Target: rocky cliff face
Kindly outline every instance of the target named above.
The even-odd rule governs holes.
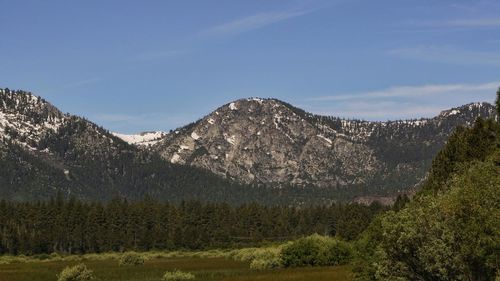
[[[429,119],[383,122],[373,122],[343,119],[334,117],[312,115],[281,101],[273,99],[252,99],[239,100],[223,106],[197,122],[177,130],[151,148],[170,162],[205,168],[217,174],[249,183],[256,183],[283,186],[288,185],[330,187],[341,189],[353,187],[363,188],[367,191],[391,192],[404,191],[417,185],[423,179],[432,159],[456,126],[470,124],[479,116],[488,117],[494,115],[494,107],[486,103],[477,103],[442,112],[439,116]]]
[[[433,158],[457,125],[470,125],[478,116],[489,117],[494,115],[494,107],[486,103],[476,103],[445,111],[431,119],[383,122],[371,122],[313,115],[276,99],[243,99],[225,105],[196,122],[170,133],[155,132],[136,135],[113,134],[81,117],[63,113],[46,101],[27,92],[0,89],[0,199],[30,200],[51,198],[58,193],[89,200],[107,200],[117,197],[134,199],[146,196],[173,201],[192,199],[218,201],[244,202],[253,201],[290,204],[329,202],[340,199],[350,200],[357,196],[389,196],[415,188],[424,178]]]

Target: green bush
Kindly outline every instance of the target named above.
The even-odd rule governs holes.
[[[40,254],[33,256],[34,259],[41,260],[47,260],[51,258],[52,257],[48,254],[43,253],[41,254]]]
[[[265,258],[260,258],[252,260],[253,261],[249,264],[251,269],[256,269],[261,270],[268,269],[277,268],[281,266],[281,259],[279,255],[278,256]]]
[[[281,246],[275,246],[277,247],[254,248],[250,248],[235,250],[229,255],[233,259],[238,261],[249,262],[252,269],[267,269],[276,268],[281,266]]]
[[[134,252],[128,252],[123,254],[122,254],[120,258],[119,259],[119,265],[135,265],[133,266],[143,265],[145,261],[145,257],[142,255],[138,253]]]
[[[436,194],[420,194],[399,212],[390,211],[382,216],[378,234],[376,233],[377,250],[373,255],[374,263],[367,263],[360,275],[368,276],[372,280],[491,280],[495,280],[498,268],[500,222],[500,176],[498,162],[493,158],[483,162],[473,162],[468,169],[457,174]]]
[[[165,273],[162,280],[165,281],[178,281],[193,280],[196,278],[195,277],[192,273],[184,272],[177,270],[173,271],[169,271],[165,272]]]
[[[281,252],[281,262],[284,267],[316,266],[326,266],[346,264],[350,260],[352,253],[351,247],[347,243],[334,238],[322,236],[316,234],[314,235],[296,240],[284,246]]]
[[[92,270],[87,269],[87,268],[84,264],[80,264],[75,266],[70,267],[66,267],[58,276],[58,281],[88,281],[95,280],[95,277]]]

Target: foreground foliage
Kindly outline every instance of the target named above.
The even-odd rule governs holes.
[[[330,266],[347,264],[352,254],[350,246],[347,243],[334,238],[317,235],[313,235],[308,237],[302,238],[285,245],[282,250],[281,257],[282,263],[284,267],[316,266]]]
[[[389,281],[420,280],[465,280],[484,281],[498,279],[500,251],[500,125],[495,120],[478,120],[471,129],[461,128],[452,136],[446,146],[435,159],[428,179],[423,188],[412,201],[399,211],[391,211],[375,219],[356,245],[360,258],[357,277],[361,280],[385,280]]]
[[[250,263],[250,268],[259,270],[277,268],[282,266],[281,255],[282,245],[278,245],[280,246],[269,247],[253,248],[249,248],[237,250],[232,251],[229,256],[231,258],[238,261],[241,261]]]
[[[257,248],[250,248],[232,251],[229,256],[234,259],[240,261],[249,262],[252,269],[265,269],[294,267],[317,266],[330,266],[347,264],[352,256],[352,250],[349,244],[336,238],[315,234],[310,236],[297,239],[277,246]]]

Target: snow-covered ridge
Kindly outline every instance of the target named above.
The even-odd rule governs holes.
[[[476,103],[471,103],[458,107],[443,111],[438,115],[442,117],[447,117],[455,115],[459,115],[465,112],[470,112],[474,110],[476,110],[480,111],[486,108],[488,108],[488,104],[484,102],[474,102]],[[494,112],[489,112],[492,113]]]
[[[7,89],[0,89],[0,138],[8,139],[25,147],[31,150],[36,150],[38,142],[47,134],[51,132],[57,132],[66,120],[67,116],[63,114],[53,106],[41,98],[28,92],[20,91],[14,91]]]
[[[115,136],[132,145],[144,146],[148,146],[156,144],[158,142],[168,134],[168,133],[160,131],[157,131],[153,132],[145,132],[137,134],[129,134],[111,133]]]

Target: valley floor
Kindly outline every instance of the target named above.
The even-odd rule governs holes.
[[[196,280],[219,281],[268,281],[278,281],[282,280],[293,281],[341,281],[347,281],[352,280],[350,266],[303,268],[271,270],[251,270],[249,264],[225,258],[158,258],[149,260],[143,266],[119,266],[117,260],[93,260],[84,262],[88,268],[93,270],[98,280],[115,281],[160,281],[165,271],[177,269],[190,272],[196,275]],[[65,267],[79,263],[68,261],[51,261],[49,262],[39,262],[17,263],[0,265],[0,280],[5,281],[57,281],[57,274]]]

